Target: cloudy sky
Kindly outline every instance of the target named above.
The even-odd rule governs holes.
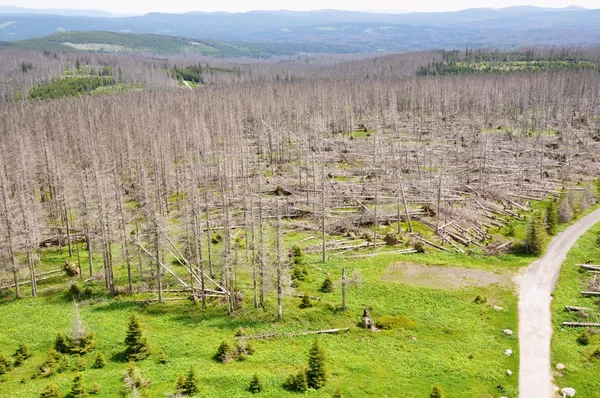
[[[421,12],[458,10],[467,8],[488,7],[496,8],[519,5],[532,5],[544,7],[564,7],[574,4],[588,8],[600,8],[600,2],[596,0],[474,0],[429,0],[411,1],[377,0],[310,0],[295,1],[257,0],[228,0],[210,1],[202,0],[198,1],[182,0],[103,0],[99,2],[87,2],[79,0],[0,0],[0,5],[9,5],[34,8],[80,8],[99,9],[116,13],[140,14],[150,12],[173,12],[171,13],[194,11],[238,11],[282,9],[293,10],[337,9],[368,11],[417,11]]]

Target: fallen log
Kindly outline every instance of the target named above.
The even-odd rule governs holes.
[[[573,322],[562,322],[563,326],[578,327],[600,327],[600,323],[591,323]]]
[[[565,310],[570,311],[578,312],[581,311],[591,311],[592,309],[584,307],[569,306],[565,306]]]
[[[321,301],[321,298],[316,296],[310,296],[308,297],[312,300]],[[302,298],[306,295],[300,294],[294,294],[291,296],[298,298]]]
[[[417,253],[418,251],[414,249],[405,249],[407,250],[391,251],[387,251],[369,254],[361,255],[357,255],[346,257],[354,259],[358,258],[367,258],[376,256],[380,255],[384,255],[388,254],[389,255],[408,254]]]
[[[582,269],[590,271],[600,271],[600,266],[596,265],[586,264],[578,264],[578,266]]]
[[[412,235],[412,236],[433,247],[439,250],[445,251],[449,252],[450,250],[446,248],[435,244],[417,235]]]
[[[265,339],[281,337],[290,337],[311,335],[326,334],[335,334],[344,332],[348,332],[350,330],[347,328],[340,328],[336,329],[332,329],[313,331],[300,332],[290,333],[273,333],[257,335],[245,336],[238,336],[237,339]]]
[[[51,276],[50,276],[43,278],[36,279],[36,283],[39,282],[55,278],[59,276],[60,275],[53,275]],[[13,285],[9,285],[0,287],[0,290],[3,290],[16,287],[15,286],[15,284],[11,284]],[[20,286],[32,283],[31,282],[31,280],[27,280],[18,283],[19,287]]]
[[[600,292],[584,291],[586,292],[581,292],[581,295],[586,296],[600,296]]]

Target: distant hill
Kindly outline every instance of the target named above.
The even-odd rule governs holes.
[[[83,9],[36,9],[13,6],[0,6],[0,14],[25,14],[48,15],[73,16],[98,17],[118,17],[118,15],[103,11]]]
[[[3,43],[11,48],[54,51],[125,53],[146,53],[160,55],[170,55],[184,53],[193,53],[216,57],[237,57],[266,58],[277,55],[291,55],[311,50],[334,53],[360,51],[350,47],[330,46],[315,44],[297,44],[243,43],[232,43],[207,40],[203,40],[161,35],[103,32],[89,31],[91,32],[62,32],[53,34],[43,38],[36,38]]]
[[[141,16],[116,18],[96,17],[75,17],[60,15],[40,15],[0,14],[0,41],[13,41],[33,38],[66,31],[97,31],[154,34],[181,37],[201,38],[205,40],[299,46],[309,44],[305,49],[309,52],[317,52],[334,47],[348,51],[372,52],[467,47],[513,47],[523,45],[600,45],[600,10],[591,10],[574,7],[559,9],[532,7],[528,6],[498,9],[480,8],[453,12],[393,14],[326,10],[300,12],[284,11],[255,11],[244,13],[215,13],[197,12],[182,14],[169,14],[153,13]]]

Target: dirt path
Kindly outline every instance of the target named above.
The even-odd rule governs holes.
[[[519,398],[548,398],[555,397],[552,383],[550,353],[550,345],[552,332],[550,302],[553,291],[559,274],[560,268],[570,249],[583,234],[596,223],[600,222],[600,210],[597,210],[576,223],[554,238],[548,247],[544,257],[532,263],[527,269],[523,277],[520,289],[519,308],[519,334],[520,356]]]

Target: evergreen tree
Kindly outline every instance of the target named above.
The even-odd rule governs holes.
[[[149,348],[146,338],[142,334],[142,328],[138,319],[134,314],[131,318],[128,327],[125,343],[126,347],[124,355],[128,361],[136,361],[144,359],[150,355]]]
[[[199,381],[195,371],[191,366],[190,369],[185,379],[182,392],[188,396],[192,396],[196,395],[199,391]]]
[[[322,388],[325,384],[327,380],[326,370],[325,363],[325,353],[319,345],[316,338],[313,345],[309,353],[309,365],[306,373],[307,383],[310,388],[318,389]]]
[[[32,356],[31,350],[30,349],[26,344],[22,343],[20,343],[15,353],[15,360],[14,364],[16,368],[22,365],[26,360]]]
[[[93,366],[93,368],[98,369],[104,368],[107,362],[105,356],[104,357],[103,353],[100,352],[98,353],[97,353]]]
[[[429,396],[431,398],[444,398],[444,394],[439,384],[436,383],[433,387],[432,391]]]
[[[547,231],[549,235],[555,235],[557,232],[558,222],[559,224],[558,207],[556,201],[551,201],[548,205],[546,211],[546,221]]]
[[[258,374],[254,374],[253,378],[252,378],[249,386],[248,391],[254,394],[259,393],[263,390],[264,386],[262,381]]]
[[[176,384],[176,392],[179,394],[183,394],[183,391],[185,387],[185,383],[186,381],[184,375],[180,374],[178,377]]]
[[[40,398],[61,398],[61,394],[59,388],[53,383],[48,383],[41,392],[40,394]]]
[[[543,218],[541,212],[537,212],[533,214],[527,230],[527,235],[525,243],[525,248],[528,253],[538,255],[542,253],[544,247],[544,243],[546,234],[545,229],[543,223]]]
[[[66,336],[62,333],[58,333],[55,340],[54,349],[60,353],[63,354],[68,354],[70,351],[70,346],[69,341]]]
[[[13,369],[13,363],[1,353],[0,354],[0,375],[3,375],[9,372]]]
[[[75,376],[72,383],[71,393],[70,396],[74,398],[79,398],[84,397],[87,395],[84,384],[84,375],[82,372],[78,372]]]
[[[166,354],[166,353],[162,347],[159,352],[159,356],[158,361],[160,364],[167,364],[169,361],[168,357]]]
[[[225,341],[223,341],[220,345],[215,356],[216,360],[222,363],[230,363],[233,359],[233,352],[231,347],[229,343]]]
[[[312,304],[309,296],[305,294],[306,295],[303,295],[301,303],[299,306],[299,308],[303,309],[312,307]]]
[[[324,293],[328,293],[333,292],[334,288],[333,283],[330,277],[328,276],[327,276],[320,288],[320,291]]]

